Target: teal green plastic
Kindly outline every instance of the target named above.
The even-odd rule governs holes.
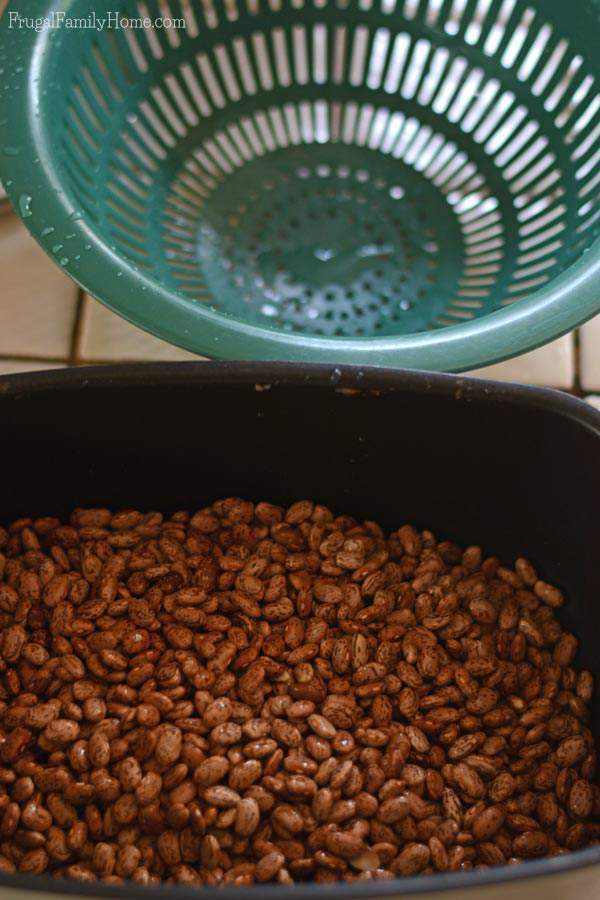
[[[215,358],[300,360],[454,371],[470,369],[528,351],[572,329],[600,310],[600,99],[597,86],[600,2],[579,0],[576,13],[564,0],[196,0],[94,0],[29,0],[26,7],[13,0],[0,21],[0,177],[18,214],[47,253],[88,292],[134,324],[192,351]],[[147,17],[154,27],[114,26],[115,5],[131,20]],[[173,28],[158,27],[159,17],[182,20]]]

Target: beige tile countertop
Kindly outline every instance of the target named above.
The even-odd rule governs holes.
[[[199,359],[195,355],[164,342],[133,326],[81,292],[39,248],[15,215],[7,214],[0,219],[0,374],[62,366],[126,361],[185,360]],[[582,394],[600,394],[600,316],[579,330],[535,351],[506,362],[478,370],[474,374],[509,381],[556,387]]]

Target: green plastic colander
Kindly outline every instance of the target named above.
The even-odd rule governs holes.
[[[600,187],[599,0],[203,0],[14,0],[0,25],[0,171],[9,196],[34,236],[64,270],[107,306],[154,334],[199,353],[222,358],[294,359],[449,370],[467,369],[532,349],[574,327],[600,309]]]

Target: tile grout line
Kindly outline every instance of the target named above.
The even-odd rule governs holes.
[[[83,312],[85,301],[85,294],[81,287],[78,292],[73,325],[71,330],[70,347],[68,361],[68,366],[74,366],[78,364],[78,349],[82,328]]]
[[[8,354],[0,354],[0,362],[13,362],[50,363],[69,364],[69,360],[64,357],[47,357],[32,355],[13,353]]]
[[[576,329],[573,333],[574,351],[574,381],[572,389],[573,393],[580,397],[586,396],[586,392],[582,389],[582,373],[581,371],[582,357],[580,335],[580,330]]]

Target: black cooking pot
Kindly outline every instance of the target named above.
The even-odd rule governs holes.
[[[453,376],[291,364],[207,363],[203,362],[51,371],[0,378],[0,423],[1,523],[26,515],[67,515],[74,506],[100,505],[167,511],[198,508],[218,498],[232,495],[284,504],[309,496],[339,512],[375,520],[392,529],[407,521],[463,544],[478,543],[510,564],[521,554],[531,559],[544,578],[559,585],[570,601],[559,617],[582,640],[577,664],[591,669],[600,682],[600,414],[582,402],[556,392]],[[600,896],[600,846],[563,856],[487,870],[356,884],[279,886],[199,890],[217,900],[329,897],[333,900],[403,896],[457,900],[463,897],[597,900]],[[199,888],[108,886],[0,874],[1,900],[24,900],[24,891],[37,898],[56,893],[84,896],[197,896]],[[600,708],[597,698],[592,710],[595,739],[600,740]]]

